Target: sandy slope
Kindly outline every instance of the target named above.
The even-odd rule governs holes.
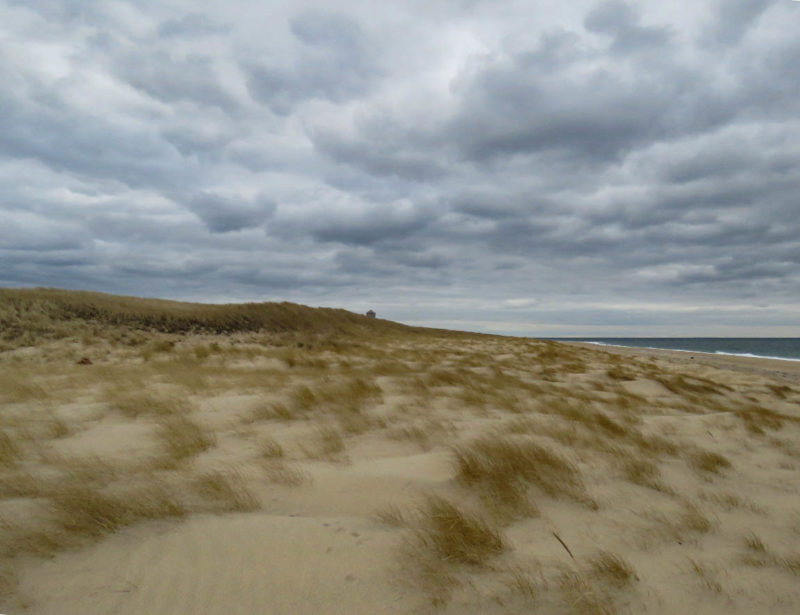
[[[800,607],[800,365],[650,351],[602,350],[489,337],[461,340],[395,338],[335,351],[325,347],[299,352],[248,339],[197,362],[192,349],[208,340],[186,339],[167,355],[143,361],[137,353],[111,346],[78,348],[62,343],[2,357],[7,375],[1,426],[15,444],[0,474],[0,512],[8,556],[3,561],[4,592],[0,612],[40,614],[137,613],[161,614],[218,613],[626,613],[796,613]],[[487,435],[503,441],[537,443],[577,469],[580,486],[545,488],[533,480],[520,488],[531,506],[523,511],[502,506],[486,485],[459,482],[452,449]],[[424,495],[441,495],[467,513],[480,515],[502,534],[506,548],[477,564],[464,564],[430,549]],[[147,488],[159,484],[182,506],[182,516],[147,513],[109,529],[106,516],[91,516],[79,532],[63,518],[86,513],[81,504],[57,505],[60,489],[73,486],[119,498],[124,511],[158,498]],[[208,446],[181,457],[165,453],[164,424],[175,413],[214,435]],[[605,550],[630,566],[631,575],[609,573],[592,561]],[[730,466],[695,467],[701,452],[725,460]],[[71,359],[93,354],[94,366],[76,368]],[[220,475],[231,481],[223,489],[205,478]],[[282,453],[264,453],[277,442]]]

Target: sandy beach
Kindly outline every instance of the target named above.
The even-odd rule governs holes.
[[[800,363],[472,335],[382,333],[363,337],[270,334],[174,335],[99,330],[80,339],[49,340],[0,352],[0,581],[0,612],[36,615],[136,614],[501,613],[796,613],[800,605]]]
[[[724,370],[759,374],[773,378],[782,379],[794,382],[800,381],[800,361],[766,358],[761,358],[682,351],[614,346],[600,346],[604,351],[621,355],[643,358],[659,359],[678,365],[687,369],[691,369],[693,365],[698,364]],[[577,342],[569,342],[569,344],[591,349],[599,347],[596,345]]]

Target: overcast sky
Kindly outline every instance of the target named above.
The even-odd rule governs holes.
[[[0,0],[0,286],[47,286],[214,302],[282,300],[350,309],[413,324],[534,336],[766,335],[800,336],[800,2],[789,0],[589,0],[226,1]]]

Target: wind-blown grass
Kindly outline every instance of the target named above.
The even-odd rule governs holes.
[[[476,487],[489,496],[517,509],[524,510],[527,504],[527,487],[533,484],[549,496],[564,495],[575,497],[583,494],[583,484],[576,466],[531,440],[497,435],[484,437],[467,444],[454,447],[453,452],[457,480],[465,486]]]
[[[198,333],[227,334],[262,331],[277,332],[307,332],[360,334],[367,331],[390,333],[415,330],[410,327],[379,319],[372,319],[341,309],[315,308],[289,303],[252,303],[217,305],[120,296],[92,292],[37,288],[33,289],[0,289],[0,340],[20,346],[42,338],[58,339],[86,330],[89,324],[107,327],[126,327],[131,329],[176,334]]]
[[[506,543],[500,532],[484,520],[460,509],[451,502],[439,496],[428,495],[421,510],[421,519],[415,534],[420,544],[434,553],[444,561],[463,564],[482,565],[489,558],[506,550]]]

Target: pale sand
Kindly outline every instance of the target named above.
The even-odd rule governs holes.
[[[16,441],[13,460],[0,469],[0,516],[3,538],[19,555],[3,559],[0,612],[36,615],[146,614],[509,613],[798,613],[800,605],[800,363],[634,349],[579,347],[500,338],[387,339],[340,350],[289,351],[244,341],[224,354],[195,361],[191,349],[205,339],[182,341],[177,350],[145,363],[126,348],[83,348],[62,343],[0,356],[6,375],[1,427]],[[539,513],[510,514],[499,509],[476,487],[458,483],[451,449],[483,434],[536,441],[576,465],[586,487],[583,499],[530,487],[529,494]],[[63,535],[49,504],[61,486],[79,485],[106,494],[150,493],[125,490],[155,484],[165,485],[188,511],[182,518],[144,520],[93,536]],[[415,515],[425,494],[436,493],[487,519],[504,535],[508,549],[477,566],[447,561],[414,541]],[[179,462],[166,463],[158,426],[169,409],[153,410],[148,398],[188,403],[181,413],[216,436],[213,444]],[[226,511],[235,498],[197,488],[199,478],[213,471],[229,476],[242,501],[242,511]],[[636,576],[620,580],[589,565],[600,549],[628,561]],[[701,449],[727,458],[732,467],[715,472],[692,469],[690,455]],[[629,460],[653,461],[657,473],[640,484],[625,474]],[[779,414],[765,425],[741,418],[757,406]],[[340,388],[356,377],[380,387],[378,394]],[[610,429],[580,418],[600,411],[615,421]],[[283,457],[263,458],[267,438],[283,447]],[[407,516],[407,528],[388,523],[390,506]],[[92,355],[95,365],[76,368],[73,358]],[[342,440],[325,436],[320,426],[335,427]],[[299,386],[308,385],[315,398],[304,399]],[[613,425],[628,425],[626,436],[615,434]],[[55,536],[54,546],[42,545],[41,536]]]

